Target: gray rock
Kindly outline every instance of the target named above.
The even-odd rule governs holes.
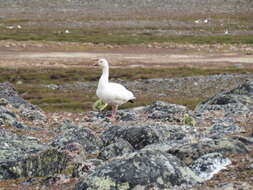
[[[117,159],[114,159],[99,167],[85,178],[81,179],[81,181],[75,186],[75,190],[88,189],[103,189],[107,190],[112,189],[118,190],[122,189],[131,189],[138,185],[147,185],[151,184],[161,189],[168,188],[175,186],[188,185],[195,185],[201,182],[200,178],[182,162],[179,159],[172,155],[158,151],[140,151],[129,154],[125,157]]]
[[[9,102],[4,98],[1,98],[0,101],[0,105],[6,106],[6,104],[7,106]]]
[[[195,111],[199,112],[203,112],[205,110],[223,110],[229,113],[248,112],[253,110],[253,81],[249,81],[227,92],[220,93],[212,97],[201,103],[196,107]]]
[[[33,155],[30,155],[25,158],[11,161],[1,161],[0,164],[0,180],[7,179],[13,179],[23,177],[27,177],[44,176],[51,175],[57,173],[59,173],[65,169],[69,160],[69,158],[67,154],[63,152],[61,152],[55,149],[49,149]]]
[[[98,157],[98,158],[103,160],[107,160],[114,157],[120,156],[125,154],[130,153],[134,151],[134,149],[131,144],[130,144],[126,141],[122,139],[120,139],[114,143],[111,144],[103,148],[100,153]]]
[[[221,138],[219,139],[210,139],[202,141],[198,143],[190,144],[177,147],[168,150],[168,153],[170,153],[176,156],[186,163],[187,165],[192,164],[195,160],[204,155],[208,153],[212,153],[216,152],[221,153],[225,155],[234,154],[243,154],[248,153],[248,149],[247,148],[244,144],[237,140],[235,140],[231,138]]]
[[[165,125],[153,124],[154,125],[134,126],[113,126],[104,132],[101,137],[104,142],[105,146],[114,143],[118,139],[123,139],[127,141],[129,143],[136,149],[141,149],[147,145],[148,145],[160,142],[164,142],[174,140],[181,140],[190,136],[196,134],[196,129],[190,126]]]
[[[233,182],[229,183],[225,183],[219,184],[215,186],[215,189],[220,190],[250,190],[252,189],[252,185],[248,184],[250,183],[244,182]],[[208,188],[207,190],[209,190]]]
[[[88,159],[90,160],[86,160],[86,161],[75,164],[75,166],[73,170],[72,177],[83,177],[87,176],[90,172],[94,171],[96,167],[100,166],[104,163],[103,160],[97,159]]]
[[[233,136],[232,138],[241,142],[245,144],[246,145],[253,145],[253,138],[252,137],[238,136]]]
[[[14,107],[17,108],[21,110],[21,115],[23,112],[23,116],[33,120],[37,119],[40,120],[45,120],[45,116],[42,112],[40,108],[28,102],[18,95],[12,84],[8,83],[0,83],[0,98],[2,98],[6,100],[10,104]]]
[[[81,145],[87,154],[98,154],[101,147],[102,147],[102,143],[101,139],[94,134],[92,132],[90,129],[83,127],[85,126],[80,125],[74,126],[76,125],[67,125],[65,122],[65,127],[66,127],[62,134],[57,137],[51,144],[55,147],[63,147],[68,144],[75,143],[77,143]]]
[[[200,178],[204,181],[208,180],[212,178],[214,174],[218,173],[221,170],[227,168],[225,167],[231,164],[231,161],[227,158],[225,158],[222,154],[218,153],[208,153],[210,154],[206,154],[200,157],[191,164],[190,167]]]
[[[240,133],[245,131],[244,129],[239,126],[232,123],[218,123],[213,125],[208,129],[208,130],[211,135],[221,135],[219,136],[223,135],[236,133]]]
[[[167,121],[171,121],[181,122],[183,118],[183,114],[187,112],[188,110],[185,106],[174,104],[170,104],[166,102],[158,101],[146,107],[146,113],[148,114],[148,118],[150,119]]]
[[[18,136],[15,134],[4,129],[0,129],[0,162],[14,161],[25,157],[30,154],[36,153],[40,151],[48,149],[46,145],[42,144],[35,138],[31,138],[24,136]]]
[[[0,126],[5,125],[14,127],[19,129],[32,130],[38,130],[40,129],[33,128],[26,125],[21,121],[20,122],[20,118],[16,112],[15,114],[15,108],[11,109],[4,106],[0,106],[0,117],[1,123],[0,121]]]

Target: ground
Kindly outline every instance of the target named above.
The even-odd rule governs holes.
[[[184,105],[193,110],[196,105],[207,98],[220,92],[229,90],[248,80],[253,80],[253,16],[252,1],[243,0],[217,1],[190,0],[186,2],[181,0],[171,1],[162,0],[153,2],[145,0],[135,1],[126,0],[114,1],[81,1],[77,0],[51,1],[37,1],[29,2],[22,0],[0,1],[0,82],[8,81],[12,83],[23,98],[42,108],[48,117],[50,126],[56,119],[60,121],[66,119],[76,122],[85,122],[89,116],[86,112],[92,110],[92,104],[98,99],[95,95],[96,85],[101,73],[100,69],[93,68],[94,59],[103,57],[109,60],[110,66],[110,77],[112,81],[116,81],[123,84],[135,94],[137,98],[136,103],[123,105],[121,109],[147,105],[158,100]],[[246,156],[235,156],[233,160],[234,166],[220,173],[205,184],[204,189],[212,188],[217,184],[231,182],[248,182],[252,186],[252,169],[248,169],[252,161],[252,152]],[[22,180],[1,182],[0,189],[27,189],[27,186],[21,185]],[[46,143],[56,137],[45,128],[44,133],[28,134],[43,139]],[[52,189],[72,189],[75,181],[70,181],[62,186],[50,187]],[[248,136],[252,130],[252,118],[242,125],[248,130],[244,135]],[[89,125],[94,130],[101,132],[99,128]],[[29,189],[35,189],[32,185]]]

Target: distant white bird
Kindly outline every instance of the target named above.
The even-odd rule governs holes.
[[[65,30],[65,33],[68,34],[71,32],[69,30]]]
[[[22,26],[21,25],[17,25],[18,30],[19,29],[22,29]]]
[[[200,20],[195,20],[194,22],[197,24],[201,23],[200,22]]]
[[[5,28],[10,29],[14,29],[14,26],[8,26]]]
[[[208,23],[209,21],[210,20],[206,19],[205,18],[204,23]]]
[[[97,64],[94,65],[102,67],[103,71],[99,81],[98,86],[96,91],[96,95],[104,102],[112,106],[112,113],[111,120],[115,120],[117,110],[119,105],[123,104],[127,102],[133,102],[134,99],[136,99],[132,92],[128,90],[123,86],[121,84],[109,82],[109,65],[106,59],[99,59]]]

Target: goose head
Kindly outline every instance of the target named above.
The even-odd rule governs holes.
[[[105,67],[109,67],[107,66],[109,65],[107,60],[103,58],[97,60],[99,61],[95,64],[93,65],[95,66],[99,66],[103,68]]]

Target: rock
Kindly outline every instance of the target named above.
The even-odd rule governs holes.
[[[238,136],[233,136],[232,138],[241,142],[245,144],[246,145],[253,145],[253,138],[252,137]]]
[[[203,112],[205,110],[223,110],[229,113],[248,112],[253,110],[253,81],[249,81],[227,92],[220,93],[212,97],[201,103],[196,107],[195,111],[199,112]]]
[[[95,170],[95,168],[103,164],[103,160],[95,159],[90,159],[88,160],[87,160],[83,162],[75,164],[75,166],[73,170],[72,177],[83,177],[89,175],[87,174]]]
[[[227,123],[223,122],[225,123],[218,123],[211,126],[208,130],[211,135],[221,135],[219,136],[227,134],[240,133],[245,131],[244,129],[239,126],[232,123]]]
[[[70,178],[66,176],[61,174],[57,174],[57,175],[50,176],[45,179],[42,181],[43,185],[48,185],[46,186],[51,185],[57,185],[67,183],[70,181]]]
[[[104,142],[105,146],[113,143],[117,141],[117,139],[123,139],[130,143],[134,148],[135,149],[139,150],[148,145],[156,143],[161,142],[176,140],[181,140],[185,138],[189,138],[189,136],[196,134],[196,129],[190,126],[165,125],[153,124],[152,125],[136,126],[113,126],[111,127],[103,133],[101,137]]]
[[[98,157],[98,158],[103,160],[107,160],[114,157],[120,156],[125,154],[130,153],[134,151],[134,149],[131,144],[130,144],[126,141],[122,139],[120,139],[114,143],[111,144],[103,148],[100,153]]]
[[[5,106],[8,105],[8,102],[5,98],[1,98],[0,100],[0,104],[1,106]]]
[[[0,128],[0,162],[14,161],[23,158],[25,158],[27,155],[36,153],[42,151],[46,150],[48,148],[46,145],[42,144],[35,138],[31,138],[24,136],[18,136],[15,134],[5,129]]]
[[[200,157],[191,164],[190,167],[200,178],[204,181],[208,180],[212,178],[214,174],[218,173],[221,170],[227,168],[225,167],[231,164],[231,161],[227,158],[225,158],[222,154],[218,153],[208,153],[210,154],[206,154]]]
[[[19,129],[32,130],[39,130],[35,128],[32,128],[26,125],[21,121],[20,117],[21,113],[16,110],[13,107],[9,106],[11,107],[0,106],[0,115],[1,125],[5,125],[14,127]]]
[[[149,185],[151,184],[161,189],[184,185],[195,185],[201,182],[201,179],[182,162],[179,159],[172,155],[158,151],[138,151],[140,152],[135,152],[120,158],[111,160],[111,161],[97,168],[85,178],[81,179],[81,181],[75,186],[75,190],[88,189],[103,189],[107,190],[112,189],[118,190],[122,189],[132,189],[139,185]]]
[[[67,144],[76,143],[80,144],[88,155],[96,155],[99,153],[100,149],[102,146],[102,142],[100,138],[93,134],[91,130],[81,125],[76,125],[78,126],[73,125],[69,125],[65,124],[65,128],[66,127],[62,134],[57,137],[51,144],[52,146],[57,147],[63,147],[67,145]]]
[[[170,104],[166,102],[159,101],[152,104],[146,108],[146,113],[148,114],[148,118],[150,119],[168,121],[174,122],[172,121],[181,122],[183,118],[183,116],[187,111],[188,110],[185,106],[174,104]]]
[[[170,153],[176,156],[182,160],[182,161],[188,165],[191,164],[200,157],[208,153],[212,153],[216,152],[221,153],[225,155],[236,154],[243,154],[248,153],[248,149],[247,148],[244,144],[239,141],[235,140],[231,138],[221,138],[219,139],[210,139],[202,141],[198,143],[190,144],[177,147],[168,150],[168,153]]]
[[[48,149],[48,150],[37,153],[37,154],[26,156],[26,158],[14,160],[12,161],[1,161],[0,164],[0,180],[7,179],[13,179],[23,177],[27,177],[44,176],[51,175],[53,174],[62,172],[67,166],[68,161],[69,159],[66,153],[58,151],[59,150],[53,149]]]
[[[225,183],[219,184],[215,186],[215,189],[220,190],[250,190],[252,189],[252,185],[248,184],[250,183],[244,182],[233,182],[229,183]],[[209,190],[208,188],[207,190]]]
[[[10,105],[11,104],[14,107],[20,110],[20,113],[23,114],[24,117],[27,117],[28,114],[27,114],[29,111],[29,115],[33,115],[27,118],[29,119],[32,119],[45,120],[46,116],[42,113],[41,109],[36,106],[32,104],[31,104],[18,95],[12,84],[8,83],[0,83],[0,98],[6,99]]]

